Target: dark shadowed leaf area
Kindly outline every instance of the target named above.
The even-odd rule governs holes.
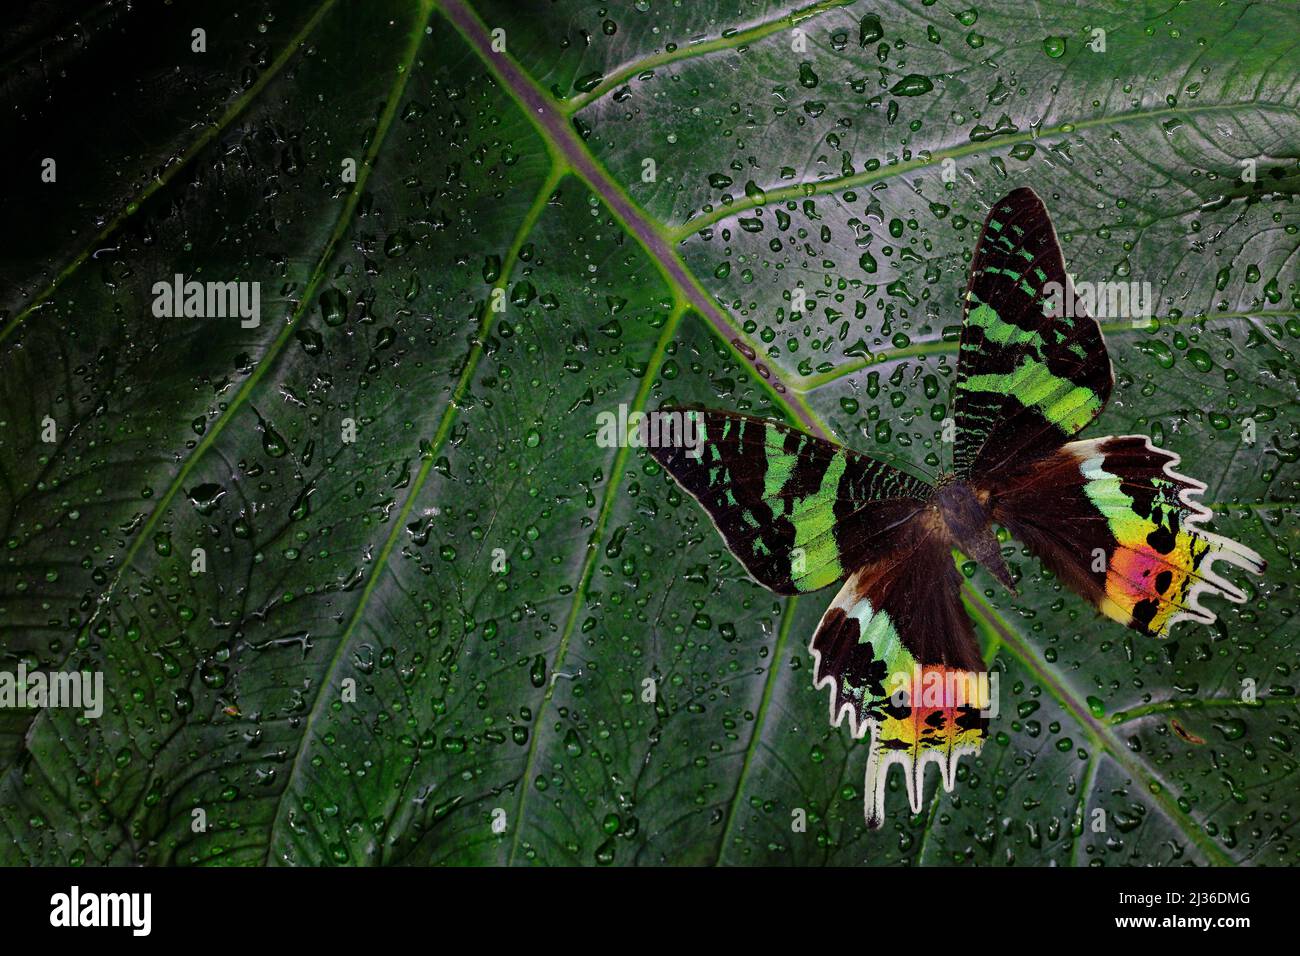
[[[60,707],[0,709],[0,862],[48,864],[1286,864],[1298,862],[1296,586],[1300,319],[1300,93],[1295,74],[1300,13],[1291,2],[822,3],[490,0],[228,3],[18,3],[0,41],[6,176],[0,282],[0,670],[102,672],[103,716]],[[1009,539],[1003,545],[1020,597],[970,566],[963,596],[1001,689],[988,743],[944,794],[931,771],[923,813],[912,815],[896,774],[883,831],[867,832],[861,808],[866,746],[827,724],[825,692],[813,691],[807,642],[831,592],[784,600],[751,583],[702,512],[641,449],[599,446],[597,415],[687,401],[800,423],[923,475],[941,471],[965,276],[989,204],[1019,185],[1044,197],[1075,281],[1150,283],[1155,321],[1102,320],[1117,378],[1112,402],[1087,435],[1147,433],[1205,485],[1216,528],[1261,552],[1270,568],[1210,627],[1185,622],[1159,643],[1100,618]],[[154,315],[154,287],[175,277],[260,284],[260,319]]]

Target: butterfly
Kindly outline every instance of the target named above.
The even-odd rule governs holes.
[[[952,792],[960,756],[978,752],[990,727],[988,673],[959,594],[962,581],[953,551],[977,562],[1005,587],[1016,592],[993,526],[998,524],[1033,553],[1050,572],[1104,615],[1147,636],[1164,637],[1179,620],[1216,621],[1200,600],[1208,594],[1243,603],[1247,594],[1214,569],[1219,561],[1259,574],[1265,563],[1255,551],[1200,527],[1211,513],[1195,499],[1206,486],[1173,470],[1181,459],[1137,435],[1073,440],[1106,406],[1115,378],[1099,325],[1079,307],[1047,209],[1032,189],[1018,188],[993,204],[978,239],[965,298],[953,399],[953,467],[933,484],[883,462],[782,424],[717,410],[680,408],[695,438],[648,449],[672,477],[704,507],[736,558],[758,583],[781,595],[808,593],[844,581],[810,640],[814,687],[829,689],[831,726],[847,721],[854,739],[871,733],[863,793],[867,827],[882,825],[888,768],[900,763],[911,810],[921,812],[925,766],[936,763],[944,790]]]

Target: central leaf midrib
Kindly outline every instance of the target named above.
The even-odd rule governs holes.
[[[776,374],[756,358],[759,351],[706,291],[674,248],[674,243],[661,227],[626,193],[580,139],[560,105],[535,82],[507,53],[494,53],[490,33],[475,11],[463,0],[438,0],[444,13],[527,116],[552,153],[567,163],[571,171],[583,180],[649,256],[679,300],[688,302],[718,333],[729,348],[757,372],[755,381],[782,401],[798,421],[812,431],[819,427],[809,408],[799,396],[784,400],[789,391]]]

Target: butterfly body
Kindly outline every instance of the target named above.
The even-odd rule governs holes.
[[[1001,550],[992,526],[992,513],[989,503],[990,495],[986,489],[979,489],[968,482],[953,478],[941,479],[935,494],[935,507],[953,546],[984,567],[1001,583],[1011,591],[1015,591],[1014,583],[1002,557]]]
[[[1173,470],[1180,458],[1138,435],[1071,440],[1102,412],[1115,381],[1100,328],[1089,315],[1062,313],[1061,302],[1075,302],[1056,235],[1040,198],[1022,187],[993,203],[976,246],[967,292],[952,407],[956,427],[952,471],[933,485],[892,466],[777,422],[708,409],[684,410],[698,426],[702,447],[652,447],[652,455],[704,507],[735,556],[758,583],[780,594],[808,593],[842,582],[810,641],[814,688],[829,690],[830,722],[869,740],[863,807],[869,828],[882,825],[888,767],[900,763],[911,809],[921,812],[925,768],[937,763],[945,790],[953,789],[960,756],[979,752],[992,715],[989,674],[961,597],[964,580],[953,559],[954,549],[976,561],[1014,594],[1015,588],[994,528],[1000,526],[1101,614],[1148,637],[1163,638],[1178,621],[1215,622],[1200,600],[1209,594],[1242,604],[1248,593],[1216,570],[1216,561],[1259,574],[1265,563],[1252,549],[1203,529],[1211,513],[1195,499],[1206,486]]]

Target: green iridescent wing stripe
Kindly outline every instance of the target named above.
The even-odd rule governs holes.
[[[825,613],[811,641],[815,687],[829,689],[831,725],[838,726],[847,715],[853,736],[871,735],[864,789],[865,817],[869,827],[878,827],[883,820],[887,771],[893,763],[901,764],[911,808],[921,812],[925,767],[937,762],[945,789],[952,790],[959,756],[978,751],[985,737],[990,699],[987,672],[979,654],[971,624],[960,603],[960,582],[947,537],[933,512],[922,512],[897,529],[888,551],[854,572]]]
[[[893,530],[919,511],[932,493],[929,485],[890,466],[781,424],[720,411],[703,409],[659,409],[670,414],[694,414],[699,445],[688,442],[649,449],[654,458],[705,508],[732,552],[757,582],[781,594],[815,591],[839,581],[887,547]]]
[[[1110,395],[1114,377],[1099,326],[1065,293],[1069,282],[1056,235],[1042,201],[1031,189],[1019,188],[993,205],[977,245],[965,301],[954,404],[957,432],[953,466],[958,478],[986,478],[1011,463],[1041,457],[1065,443],[1099,414]]]

